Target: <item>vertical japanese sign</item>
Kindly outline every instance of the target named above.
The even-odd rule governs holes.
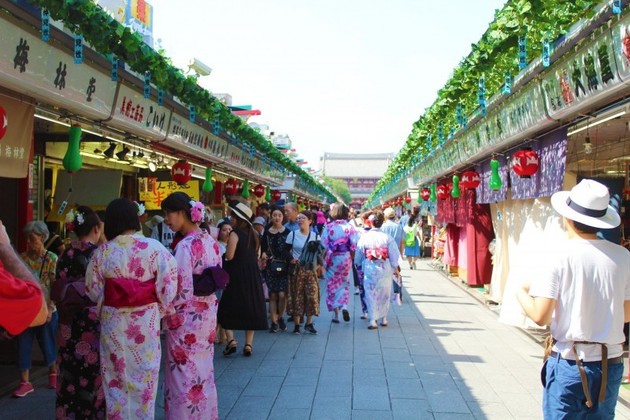
[[[27,176],[28,172],[33,130],[34,114],[35,109],[33,105],[14,100],[5,96],[0,96],[0,177],[15,178],[23,178]]]

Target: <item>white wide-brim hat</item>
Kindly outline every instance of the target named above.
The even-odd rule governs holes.
[[[228,206],[233,212],[236,216],[246,221],[251,224],[251,220],[253,215],[252,210],[244,203],[234,200],[229,203]]]
[[[568,219],[590,226],[603,229],[610,229],[619,226],[621,219],[616,209],[609,205],[610,199],[610,195],[607,187],[600,183],[590,179],[584,179],[570,190],[572,191],[562,191],[554,193],[551,198],[552,207],[561,215]]]

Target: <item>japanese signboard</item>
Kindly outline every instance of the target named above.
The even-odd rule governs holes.
[[[150,98],[144,98],[143,92],[138,92],[124,85],[120,85],[116,104],[113,113],[111,124],[121,129],[128,130],[137,135],[153,140],[161,141],[165,139],[171,114],[171,110],[160,106]]]
[[[86,63],[77,65],[71,50],[63,51],[42,41],[39,34],[28,32],[7,20],[0,18],[0,75],[0,85],[9,86],[15,90],[47,103],[56,105],[85,116],[99,120],[108,119],[114,101],[115,83],[111,81],[110,76],[100,72]]]
[[[140,201],[144,201],[147,210],[161,210],[161,203],[166,197],[172,193],[179,191],[183,192],[190,196],[194,200],[199,201],[199,181],[193,179],[184,185],[179,185],[172,181],[153,181],[155,178],[151,178],[152,182],[148,182],[146,190],[138,192]]]
[[[34,115],[35,109],[33,105],[11,99],[5,96],[0,96],[0,177],[15,178],[23,178],[27,176],[31,150]]]
[[[228,145],[226,141],[214,135],[200,126],[189,121],[189,119],[176,114],[172,114],[166,141],[173,141],[172,146],[180,149],[184,146],[191,151],[196,154],[203,152],[210,160],[219,161],[225,160],[228,152]]]

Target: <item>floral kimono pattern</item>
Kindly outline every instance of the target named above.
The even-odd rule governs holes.
[[[339,308],[346,308],[349,300],[349,291],[350,285],[353,281],[352,262],[351,252],[355,250],[358,239],[358,234],[354,227],[345,220],[337,220],[325,226],[321,238],[322,244],[326,249],[325,268],[326,266],[325,277],[327,285],[327,296],[326,301],[329,312]]]
[[[361,268],[363,275],[363,287],[365,291],[365,299],[369,320],[374,321],[386,317],[389,310],[392,286],[393,268],[397,267],[400,254],[398,247],[390,236],[378,229],[374,228],[362,235],[358,243],[354,263]]]
[[[157,241],[135,234],[131,235],[121,235],[102,245],[94,252],[86,273],[86,291],[89,297],[97,303],[97,313],[101,322],[100,353],[101,369],[108,419],[153,419],[154,415],[161,356],[160,337],[160,318],[173,312],[172,302],[177,291],[177,264],[167,249]],[[106,301],[107,282],[123,278],[128,289],[140,290],[155,281],[153,302],[134,306],[122,306]]]
[[[91,302],[86,307],[71,306],[61,300],[57,304],[60,315],[58,343],[59,347],[57,360],[58,376],[56,403],[56,419],[77,418],[105,418],[105,402],[100,371],[99,351],[100,326],[95,307]],[[59,258],[57,266],[57,280],[53,288],[53,299],[60,299],[64,293],[67,297],[68,286],[65,291],[56,291],[56,285],[69,284],[85,286],[85,274],[88,262],[97,246],[89,242],[74,242]]]
[[[189,234],[177,244],[175,252],[178,268],[178,287],[176,297],[174,301],[175,313],[165,318],[164,327],[166,332],[165,403],[166,418],[179,420],[188,419],[218,419],[218,404],[213,365],[215,332],[217,324],[217,300],[215,294],[208,296],[194,296],[193,291],[193,274],[199,274],[208,266],[222,265],[218,243],[205,231],[198,231]]]

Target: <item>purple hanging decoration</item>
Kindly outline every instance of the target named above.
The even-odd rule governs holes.
[[[118,71],[118,67],[119,63],[117,58],[115,57],[117,56],[112,55],[111,60],[112,67],[111,72],[111,80],[114,81],[118,81],[118,75],[119,77]]]
[[[522,35],[518,37],[518,55],[519,69],[524,69],[527,65],[527,54],[526,35]]]
[[[48,9],[42,8],[41,11],[41,37],[42,41],[47,42],[50,40],[50,13]]]
[[[621,14],[622,8],[622,1],[620,0],[612,0],[612,12],[617,15]]]
[[[144,75],[144,98],[146,99],[150,98],[151,94],[151,72],[147,71],[146,71]]]
[[[83,62],[83,36],[81,35],[75,34],[74,37],[74,63],[77,64],[82,64]]]

